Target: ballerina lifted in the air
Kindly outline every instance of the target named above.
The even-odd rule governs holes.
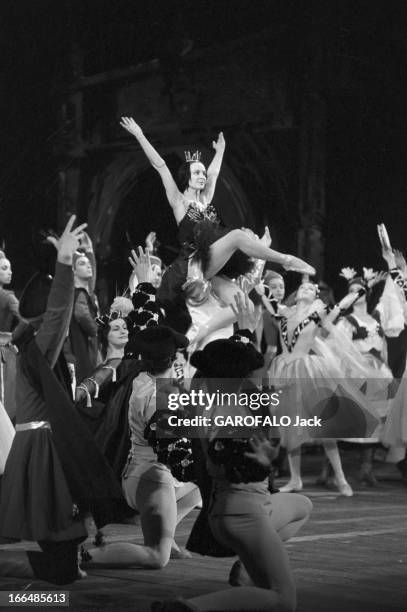
[[[250,258],[267,260],[280,264],[286,269],[298,271],[310,275],[315,274],[315,270],[303,261],[295,256],[283,254],[269,248],[270,241],[267,227],[264,239],[260,240],[241,229],[220,229],[215,209],[210,204],[213,198],[217,179],[221,166],[226,142],[221,131],[217,141],[212,143],[216,153],[207,170],[200,160],[200,154],[197,150],[193,155],[186,151],[186,158],[179,171],[180,190],[165,162],[144,135],[140,127],[132,118],[122,117],[120,125],[136,138],[153,167],[159,172],[165,189],[168,201],[173,210],[175,219],[179,227],[179,240],[183,247],[178,257],[165,274],[160,292],[160,299],[163,304],[171,302],[192,281],[197,281],[199,276],[203,279],[209,280],[220,271],[234,253],[239,250]]]

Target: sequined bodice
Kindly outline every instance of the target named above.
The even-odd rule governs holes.
[[[208,221],[216,223],[218,220],[217,214],[215,209],[212,205],[208,205],[198,202],[190,202],[187,207],[186,213],[178,227],[178,236],[179,242],[183,245],[188,245],[193,243],[194,239],[194,229],[197,224],[202,221]]]

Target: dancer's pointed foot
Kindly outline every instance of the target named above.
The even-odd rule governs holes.
[[[82,579],[86,578],[88,574],[83,570],[80,567],[78,563],[78,575],[77,573],[78,579]]]
[[[192,558],[192,557],[191,553],[184,548],[183,547],[179,547],[174,541],[173,544],[171,548],[170,558],[173,559],[187,559]]]
[[[352,488],[346,480],[338,480],[337,478],[333,478],[332,481],[333,486],[338,489],[341,495],[346,497],[350,497],[354,495]]]
[[[285,486],[281,487],[279,487],[279,491],[280,493],[284,493],[297,492],[302,490],[303,488],[303,484],[301,479],[297,480],[290,480]]]
[[[373,473],[372,465],[368,463],[364,463],[361,467],[359,475],[359,479],[362,484],[366,484],[372,487],[380,487],[379,483]]]
[[[312,276],[316,275],[316,270],[310,265],[305,262],[301,259],[295,256],[289,255],[286,262],[283,266],[287,271],[293,271]]]
[[[315,484],[319,486],[325,486],[328,484],[329,478],[329,471],[328,467],[324,467],[321,472],[318,478],[316,479]]]

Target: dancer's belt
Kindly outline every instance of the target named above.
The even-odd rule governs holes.
[[[16,425],[16,430],[17,432],[37,429],[51,429],[51,424],[47,421],[31,421],[33,422],[29,422]]]

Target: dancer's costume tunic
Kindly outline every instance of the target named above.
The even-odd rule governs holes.
[[[0,504],[0,535],[7,538],[54,542],[75,541],[86,537],[87,532],[82,517],[87,512],[91,512],[98,527],[109,522],[115,522],[122,513],[129,512],[120,488],[87,428],[83,425],[70,400],[52,370],[61,351],[66,335],[72,310],[74,290],[72,266],[57,263],[46,312],[37,332],[29,324],[19,336],[19,353],[17,361],[17,383],[16,390],[17,414],[16,434],[5,466]]]

